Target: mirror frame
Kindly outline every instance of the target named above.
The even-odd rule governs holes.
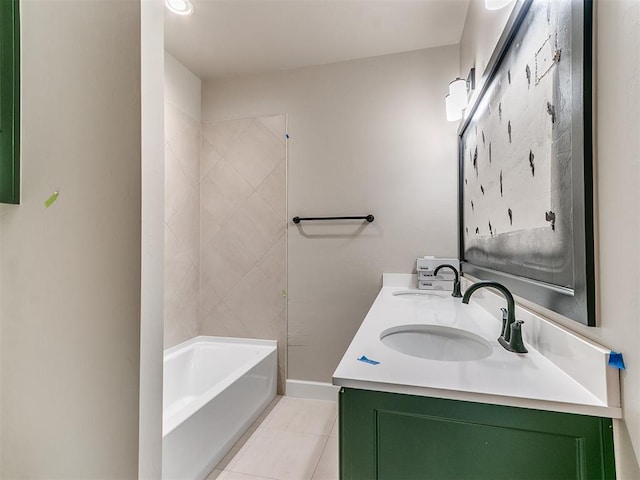
[[[588,326],[596,326],[595,287],[594,233],[592,87],[592,50],[593,6],[591,0],[571,0],[571,10],[572,71],[574,75],[572,83],[572,94],[583,103],[581,111],[572,111],[572,134],[584,147],[579,151],[572,150],[570,162],[572,187],[571,196],[573,214],[571,219],[573,258],[573,288],[546,283],[474,263],[465,258],[464,191],[464,151],[463,136],[483,98],[498,73],[499,68],[514,40],[534,0],[518,0],[489,61],[481,82],[481,87],[474,95],[458,130],[459,194],[459,254],[461,261],[461,271],[481,280],[497,281],[505,285],[515,294],[534,303]]]

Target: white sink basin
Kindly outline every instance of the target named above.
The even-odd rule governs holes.
[[[435,325],[403,325],[384,330],[380,336],[382,343],[394,350],[411,356],[433,360],[456,362],[478,360],[490,356],[493,351],[491,344],[481,337],[468,331],[450,327]]]
[[[439,294],[421,290],[400,290],[392,293],[393,296],[397,296],[403,298],[413,299],[428,300],[433,300],[446,298],[444,290],[441,294]]]

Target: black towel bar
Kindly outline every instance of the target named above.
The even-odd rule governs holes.
[[[302,221],[312,221],[335,220],[356,220],[361,219],[365,220],[370,223],[374,221],[374,216],[371,214],[361,216],[348,216],[326,217],[299,217],[297,216],[292,219],[293,223],[298,224]]]

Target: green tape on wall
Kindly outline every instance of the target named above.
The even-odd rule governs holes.
[[[56,201],[59,195],[59,193],[60,192],[56,191],[44,202],[45,207],[48,208]]]

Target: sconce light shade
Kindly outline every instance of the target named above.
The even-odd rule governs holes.
[[[449,94],[445,96],[446,112],[446,116],[448,121],[459,121],[462,117],[462,109],[452,99],[451,95]]]
[[[449,92],[450,102],[460,110],[466,108],[467,102],[467,89],[466,80],[458,78],[453,81],[449,83]]]
[[[498,10],[506,6],[514,0],[485,0],[485,8],[488,10]]]

